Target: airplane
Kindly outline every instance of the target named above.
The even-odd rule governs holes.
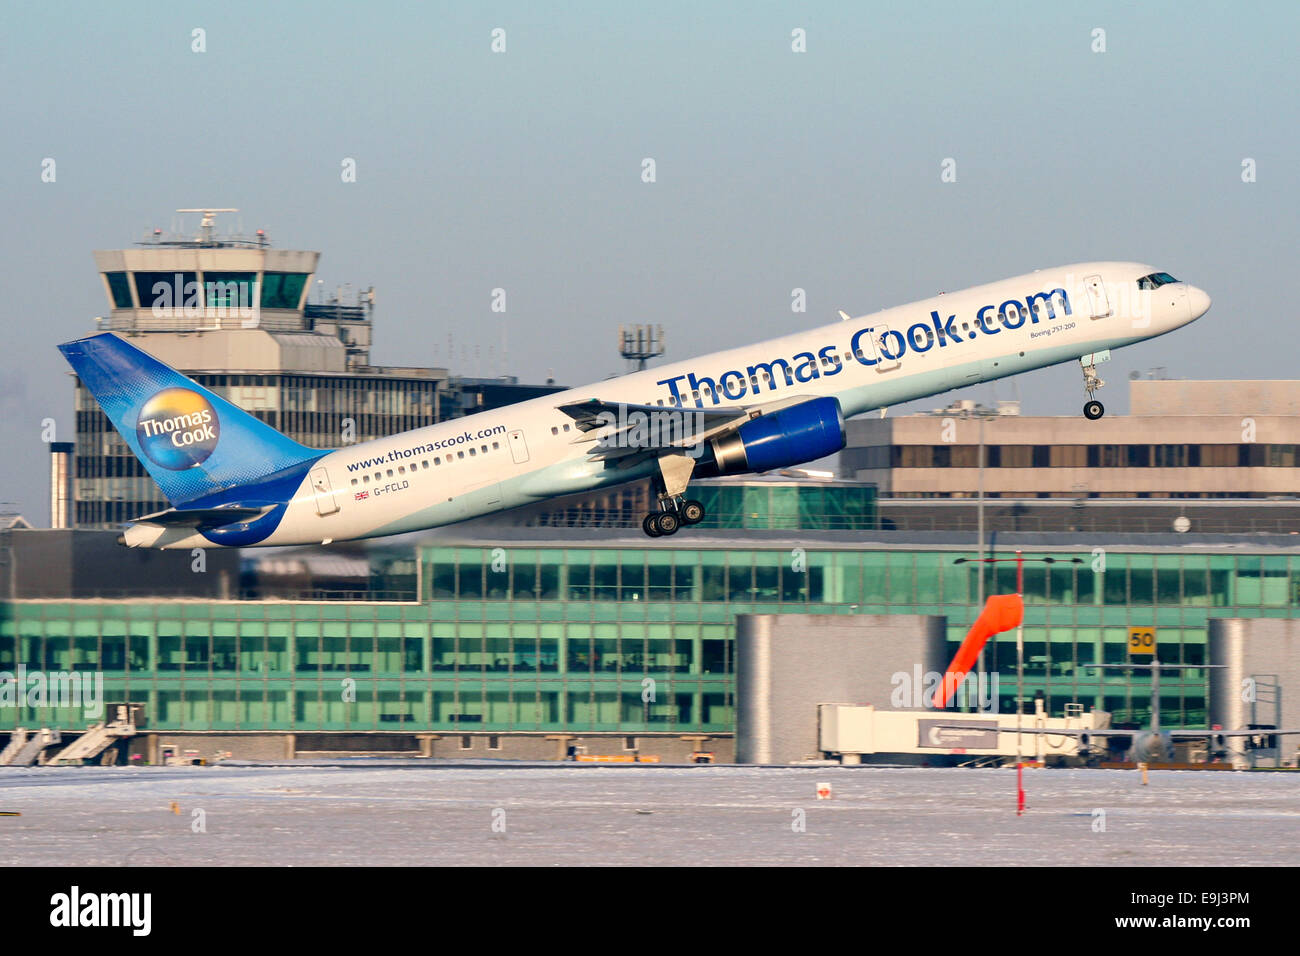
[[[1083,413],[1091,421],[1103,416],[1096,367],[1112,350],[1166,334],[1204,316],[1212,301],[1205,292],[1151,266],[1130,262],[1089,262],[1038,271],[858,317],[742,347],[730,349],[334,450],[308,449],[108,331],[64,343],[58,348],[172,506],[132,520],[118,540],[126,546],[161,549],[302,545],[380,537],[437,527],[542,500],[650,478],[657,503],[641,522],[645,534],[657,538],[704,519],[703,505],[686,495],[691,478],[782,469],[826,457],[845,447],[845,418],[963,387],[1078,359],[1089,399]]]
[[[1080,753],[1092,757],[1098,738],[1119,738],[1127,741],[1126,760],[1132,763],[1173,763],[1175,758],[1174,744],[1181,740],[1205,740],[1212,752],[1226,752],[1229,738],[1266,738],[1300,734],[1300,729],[1257,728],[1233,730],[1161,729],[1159,679],[1161,670],[1177,670],[1226,667],[1228,665],[1198,664],[1167,664],[1154,659],[1151,663],[1087,664],[1082,666],[1100,668],[1151,670],[1152,676],[1150,691],[1150,727],[1145,729],[1073,728],[1063,729],[1036,727],[998,727],[998,733],[1074,737],[1078,739]],[[941,725],[944,729],[989,730],[986,724],[965,724],[955,722]]]

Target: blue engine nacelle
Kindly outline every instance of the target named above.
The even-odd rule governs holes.
[[[843,448],[846,440],[843,414],[838,400],[832,397],[821,397],[802,402],[752,419],[734,432],[710,442],[718,473],[761,472],[788,467],[815,460],[837,452]]]

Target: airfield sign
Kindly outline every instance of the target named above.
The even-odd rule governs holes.
[[[1135,626],[1128,629],[1128,651],[1130,657],[1154,657],[1156,649],[1156,632],[1154,627]]]

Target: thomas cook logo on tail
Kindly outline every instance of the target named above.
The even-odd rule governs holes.
[[[176,471],[184,470],[205,461],[215,449],[220,431],[215,409],[204,397],[189,389],[177,387],[163,390],[148,400],[141,410],[136,430],[137,439],[141,448],[151,461],[164,468]]]

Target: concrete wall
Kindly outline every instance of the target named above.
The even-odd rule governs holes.
[[[187,750],[197,751],[197,756],[210,762],[218,755],[228,753],[236,759],[269,760],[281,760],[292,756],[292,735],[210,734],[164,732],[143,732],[129,739],[124,746],[126,753],[124,762],[133,762],[160,763],[162,746],[174,746],[178,755],[183,756]]]
[[[946,618],[941,616],[885,615],[840,616],[836,615],[738,615],[736,643],[737,716],[736,761],[742,763],[785,763],[819,756],[817,706],[822,703],[854,703],[890,707],[894,673],[942,671],[946,664]]]
[[[688,735],[589,734],[431,733],[374,734],[364,733],[237,733],[156,731],[140,733],[124,744],[125,754],[150,763],[159,763],[163,746],[174,746],[179,756],[190,750],[209,761],[221,753],[236,759],[276,761],[299,758],[324,758],[363,755],[403,757],[434,757],[445,760],[463,759],[562,760],[571,745],[590,755],[633,755],[654,756],[664,763],[690,763],[694,751],[711,752],[715,763],[733,763],[735,754],[734,737],[728,733]]]
[[[305,371],[325,373],[339,373],[347,370],[346,349],[337,337],[309,332],[286,331],[276,334],[264,328],[240,328],[202,331],[184,334],[158,332],[132,339],[132,343],[161,361],[188,374],[234,372],[241,374],[254,374],[260,372]]]
[[[1164,415],[1183,416],[1232,414],[1238,416],[1300,416],[1300,380],[1153,380],[1142,379],[1130,381],[1130,413],[1134,415]]]
[[[1252,723],[1272,724],[1280,727],[1300,729],[1300,620],[1260,618],[1256,619],[1210,619],[1208,634],[1209,663],[1224,666],[1210,670],[1209,719],[1211,726],[1217,724],[1226,730],[1244,729]],[[1300,735],[1279,738],[1281,756],[1289,762],[1300,744]],[[1241,743],[1230,741],[1228,750],[1238,756],[1242,753]],[[1256,702],[1245,699],[1253,693]]]
[[[64,600],[99,597],[197,597],[222,600],[237,594],[239,583],[239,552],[232,549],[207,549],[205,573],[195,573],[190,551],[156,551],[124,548],[115,542],[119,532],[63,529],[29,529],[0,534],[0,548],[8,548],[9,574],[0,577],[0,598]]]

